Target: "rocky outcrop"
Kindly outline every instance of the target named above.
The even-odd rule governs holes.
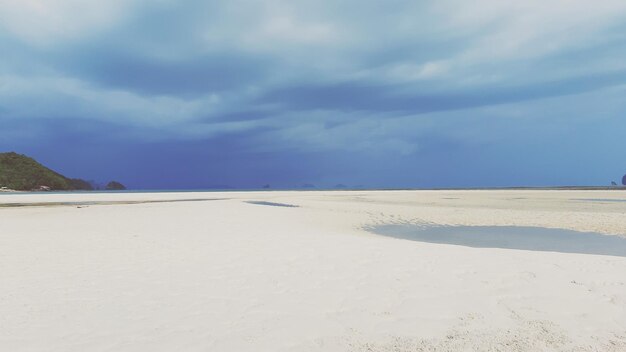
[[[122,184],[116,181],[112,181],[108,183],[105,188],[107,190],[126,190],[126,187]]]

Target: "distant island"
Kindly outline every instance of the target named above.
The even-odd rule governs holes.
[[[0,190],[33,191],[62,191],[85,190],[94,190],[96,187],[91,183],[85,180],[78,178],[69,178],[44,166],[32,158],[24,155],[13,152],[0,153]],[[107,190],[123,190],[127,187],[116,181],[110,181],[105,188]]]
[[[122,184],[116,181],[111,181],[105,186],[105,190],[126,190],[126,187]]]

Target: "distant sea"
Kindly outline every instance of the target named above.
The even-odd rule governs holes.
[[[626,186],[561,186],[531,187],[522,186],[518,187],[475,187],[457,188],[453,187],[447,188],[440,187],[430,188],[368,188],[364,187],[360,188],[336,188],[332,187],[328,188],[253,188],[249,189],[231,188],[227,188],[221,189],[217,188],[203,189],[141,189],[119,190],[103,190],[81,191],[29,191],[7,192],[0,192],[0,195],[5,194],[66,194],[70,193],[75,194],[112,193],[183,193],[206,192],[252,192],[265,191],[269,192],[274,191],[372,191],[380,190],[397,191],[425,190],[444,191],[483,190],[607,190],[626,191]]]

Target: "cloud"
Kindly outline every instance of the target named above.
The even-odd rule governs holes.
[[[530,84],[512,85],[484,85],[470,89],[430,90],[425,86],[391,85],[373,85],[369,82],[334,83],[325,85],[295,86],[272,91],[262,98],[262,102],[280,104],[296,110],[327,109],[365,111],[394,112],[401,114],[414,114],[463,109],[538,99],[586,92],[626,83],[626,70],[557,80],[553,81],[534,82]]]
[[[164,150],[178,145],[200,162],[205,152],[190,152],[192,147],[217,149],[229,158],[267,170],[252,161],[256,151],[274,156],[262,159],[275,166],[283,162],[300,175],[313,170],[295,166],[297,158],[312,158],[321,170],[318,177],[332,183],[330,173],[348,175],[351,169],[363,170],[382,179],[384,172],[365,166],[374,162],[399,170],[415,170],[402,163],[433,162],[439,155],[462,164],[470,150],[490,156],[499,163],[506,164],[498,149],[519,153],[525,141],[510,126],[521,123],[525,132],[548,146],[550,139],[564,136],[543,134],[545,126],[567,125],[573,134],[583,134],[597,115],[619,116],[626,108],[616,103],[615,93],[626,83],[626,64],[620,59],[626,55],[626,3],[614,0],[592,3],[584,0],[530,1],[521,2],[496,0],[417,2],[409,0],[322,2],[308,0],[230,1],[123,1],[27,0],[16,2],[0,2],[0,121],[4,122],[0,134],[6,148],[19,141],[20,132],[37,147],[47,141],[59,149],[72,125],[90,135],[101,133],[125,148],[147,144],[159,145]],[[540,107],[551,103],[578,107],[563,110],[569,124],[558,114],[546,114]],[[209,162],[234,163],[212,155]],[[614,128],[626,126],[607,117]],[[391,182],[410,182],[395,175]],[[434,174],[441,175],[448,166],[441,166]],[[435,182],[426,176],[420,182]]]
[[[195,97],[208,94],[216,94],[226,90],[241,89],[263,78],[271,68],[271,64],[265,63],[263,59],[254,59],[241,54],[229,53],[219,53],[180,60],[164,60],[157,58],[145,57],[135,54],[116,53],[112,50],[96,50],[88,51],[83,55],[74,55],[70,57],[61,56],[56,59],[58,69],[63,71],[72,76],[80,77],[96,84],[114,89],[122,89],[146,95],[190,96]]]
[[[104,30],[119,23],[124,17],[125,12],[131,10],[136,1],[114,0],[104,2],[75,0],[49,0],[45,1],[31,0],[24,0],[18,2],[4,1],[0,3],[0,26],[20,39],[33,45],[47,47],[68,41],[80,40],[99,30]]]

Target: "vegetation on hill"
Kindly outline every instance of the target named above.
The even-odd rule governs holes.
[[[87,181],[83,180],[84,179],[72,178],[74,179],[69,179],[69,182],[72,190],[94,190],[94,186],[92,184]]]
[[[68,178],[42,165],[30,157],[12,152],[0,153],[0,188],[5,187],[9,189],[18,190],[94,190],[93,185],[87,181],[76,178]],[[108,184],[117,187],[125,187],[118,182],[112,182]],[[110,188],[114,190],[120,188]]]
[[[6,187],[17,190],[31,190],[36,189],[42,186],[46,186],[54,190],[70,190],[71,186],[67,178],[45,167],[29,157],[12,152],[8,153],[0,153],[0,187]]]

